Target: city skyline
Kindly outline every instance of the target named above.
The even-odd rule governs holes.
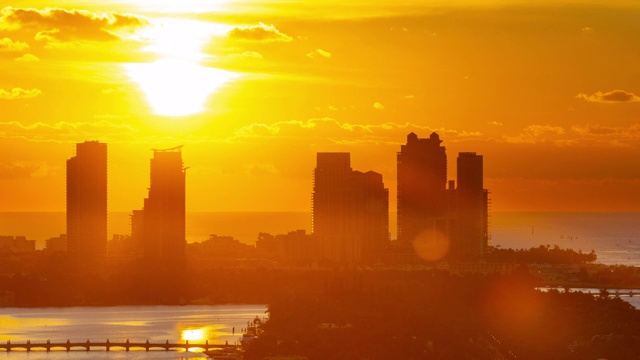
[[[0,121],[0,212],[65,211],[65,168],[60,160],[73,157],[73,144],[87,140],[109,143],[110,173],[109,211],[131,211],[146,194],[148,149],[187,145],[190,150],[185,161],[191,165],[187,211],[310,211],[307,195],[316,152],[350,152],[360,168],[373,169],[387,179],[391,208],[395,208],[397,183],[394,154],[407,133],[440,133],[451,153],[476,152],[484,155],[485,187],[492,190],[493,211],[640,211],[640,170],[637,166],[640,92],[637,83],[635,44],[640,37],[640,3],[624,0],[596,3],[584,0],[548,1],[423,1],[377,2],[297,1],[290,2],[186,1],[177,6],[165,1],[122,0],[105,3],[91,0],[20,0],[0,9],[0,105],[4,115]]]
[[[144,200],[143,210],[134,211],[131,218],[132,234],[134,236],[134,229],[141,228],[139,239],[134,237],[134,241],[141,243],[144,258],[153,262],[183,264],[185,259],[186,235],[185,217],[186,171],[182,161],[182,146],[174,148],[154,150],[153,157],[150,161],[150,185],[148,189],[149,194]]]
[[[287,234],[272,235],[260,229],[255,246],[261,256],[304,262],[312,260],[324,264],[376,264],[393,261],[411,264],[446,260],[459,261],[480,261],[488,250],[489,228],[489,191],[483,187],[483,156],[472,152],[459,153],[457,160],[458,180],[447,180],[448,167],[446,150],[438,134],[434,132],[426,139],[411,132],[397,154],[398,180],[397,241],[391,236],[389,194],[381,174],[371,170],[365,172],[352,169],[350,152],[317,152],[311,192],[311,233],[307,237],[305,229],[287,230]],[[98,263],[107,259],[122,262],[141,261],[145,263],[183,268],[187,257],[186,218],[186,168],[182,160],[182,146],[165,149],[154,149],[150,164],[150,177],[148,195],[143,201],[142,208],[130,212],[130,231],[114,235],[107,242],[107,145],[93,140],[76,144],[76,156],[67,160],[67,233],[47,240],[45,250],[48,254],[66,254],[71,260]],[[209,243],[202,248],[241,253],[252,247],[241,243],[233,237],[211,234]],[[3,237],[7,252],[36,251],[36,241],[22,236]]]

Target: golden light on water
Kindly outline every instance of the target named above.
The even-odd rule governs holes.
[[[203,342],[207,340],[206,337],[206,333],[205,329],[185,329],[187,330],[182,330],[181,334],[181,338],[183,341],[198,342]]]
[[[11,331],[4,330],[6,332],[14,334],[6,335],[0,334],[0,341],[5,342],[8,340],[16,341],[16,340],[20,341],[28,339],[25,335],[25,329],[28,329],[36,327],[52,327],[69,325],[69,321],[64,319],[48,318],[30,318],[16,317],[9,315],[0,315],[0,325],[6,329],[11,329]]]
[[[180,337],[181,341],[188,341],[195,344],[201,343],[205,343],[207,340],[211,343],[222,342],[221,338],[232,334],[227,331],[223,331],[224,326],[220,325],[207,325],[205,326],[194,327],[192,326],[179,328]]]

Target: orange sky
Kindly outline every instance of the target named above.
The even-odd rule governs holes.
[[[455,158],[460,151],[475,151],[485,156],[485,185],[491,192],[493,211],[640,211],[640,65],[640,4],[634,1],[485,1],[324,1],[70,0],[15,0],[0,11],[0,211],[63,211],[65,207],[65,160],[74,155],[76,141],[97,140],[109,143],[109,211],[128,211],[141,207],[149,184],[150,149],[184,145],[183,156],[187,170],[187,211],[254,211],[309,210],[316,151],[349,151],[356,170],[381,172],[390,191],[391,210],[395,210],[395,155],[411,130],[424,137],[437,130],[448,150],[450,179],[455,179]]]

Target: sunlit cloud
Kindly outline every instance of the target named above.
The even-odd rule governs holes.
[[[264,57],[261,53],[254,51],[243,51],[245,52],[237,53],[231,53],[226,55],[227,57],[235,59],[263,59]]]
[[[329,58],[333,55],[329,52],[321,49],[317,49],[305,55],[308,57],[311,58]]]
[[[478,138],[483,135],[478,132],[440,128],[433,128],[411,123],[398,123],[388,122],[376,124],[369,124],[342,122],[330,117],[302,120],[279,121],[272,123],[253,123],[239,128],[235,133],[235,141],[247,138],[280,139],[295,139],[306,142],[310,138],[329,143],[356,144],[400,144],[409,132],[428,133],[435,131],[452,142],[461,140]]]
[[[274,164],[270,163],[251,163],[245,165],[244,168],[245,172],[249,175],[254,176],[268,175],[275,174],[279,172],[277,168]]]
[[[279,31],[274,25],[267,25],[263,23],[259,23],[258,25],[245,26],[235,27],[228,32],[229,39],[252,41],[275,42],[288,42],[293,41],[292,37]]]
[[[533,124],[526,127],[519,134],[514,136],[508,135],[503,136],[505,141],[511,143],[520,143],[531,144],[547,142],[551,142],[557,140],[562,140],[558,137],[566,133],[565,132],[564,128],[559,126]]]
[[[611,103],[640,102],[640,96],[628,91],[622,90],[614,90],[605,93],[599,91],[595,93],[590,95],[585,93],[580,93],[575,97],[590,102]]]
[[[5,139],[20,139],[32,142],[44,142],[67,143],[79,142],[84,141],[88,138],[114,142],[140,140],[140,135],[137,129],[127,124],[119,123],[103,120],[89,122],[64,122],[48,123],[42,122],[26,123],[15,121],[0,122],[0,138]]]
[[[0,99],[7,100],[25,99],[29,98],[33,98],[38,96],[43,92],[39,89],[30,89],[15,88],[8,90],[0,89]]]
[[[380,102],[376,102],[373,104],[373,108],[377,110],[383,110],[385,108],[384,105],[383,106]]]
[[[29,48],[30,46],[26,43],[18,41],[14,41],[11,39],[6,37],[0,39],[0,52],[6,51],[7,52],[20,52],[25,50]]]
[[[42,173],[40,164],[15,162],[10,163],[0,163],[0,179],[23,179],[32,177],[40,173]]]
[[[15,61],[22,62],[35,62],[40,61],[40,58],[32,54],[27,53],[17,58],[15,58]]]
[[[121,31],[130,32],[137,28],[145,26],[149,23],[146,18],[130,14],[110,13],[96,13],[84,10],[70,10],[59,8],[49,8],[42,10],[30,8],[24,8],[5,7],[0,12],[0,29],[11,30],[26,30],[35,33],[34,39],[46,41],[58,41],[62,42],[79,40],[100,41],[107,41],[120,40],[121,36],[117,33]]]
[[[640,123],[635,123],[628,126],[611,126],[596,124],[573,125],[571,128],[572,132],[579,136],[583,143],[584,142],[588,141],[592,145],[603,145],[621,147],[637,147],[637,143],[640,138]]]

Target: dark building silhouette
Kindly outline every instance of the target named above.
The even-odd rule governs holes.
[[[384,186],[381,174],[371,171],[364,173],[350,169],[350,153],[318,153],[314,179],[312,213],[312,221],[313,233],[319,245],[319,259],[336,263],[346,263],[364,261],[375,261],[389,241],[388,220],[388,191]]]
[[[67,160],[67,200],[66,204],[67,240],[68,251],[72,256],[87,260],[106,257],[107,247],[107,144],[93,141],[76,144],[76,156]]]
[[[488,191],[484,189],[483,180],[483,157],[473,152],[463,152],[458,154],[457,163],[456,212],[454,253],[457,258],[469,260],[476,260],[481,257],[488,244]]]
[[[144,253],[144,210],[133,210],[130,217],[131,231],[130,240],[131,248],[128,250],[136,257],[142,257]]]
[[[451,225],[449,213],[450,206],[449,195],[446,189],[447,181],[447,161],[446,150],[438,135],[434,132],[427,138],[420,138],[414,133],[410,133],[407,137],[407,143],[401,146],[401,151],[397,153],[397,195],[398,239],[401,246],[406,249],[411,248],[413,242],[420,236],[436,237],[449,236]]]
[[[134,211],[132,218],[132,236],[134,243],[138,241],[142,246],[144,257],[149,260],[179,264],[184,263],[186,242],[185,233],[185,180],[186,170],[183,165],[181,147],[163,150],[154,150],[154,156],[151,160],[150,173],[150,184],[148,197],[144,201],[144,207],[142,211]]]
[[[29,240],[24,236],[0,236],[0,254],[7,253],[28,253],[36,251],[36,240]]]
[[[66,234],[60,234],[60,236],[50,238],[46,240],[45,251],[51,253],[63,253],[67,252],[68,245],[67,244],[67,238]]]
[[[259,233],[256,243],[256,249],[260,257],[286,262],[286,263],[305,262],[309,264],[316,259],[318,253],[317,244],[313,235],[307,234],[305,230],[297,230],[284,234],[272,235],[268,233]]]
[[[442,142],[437,133],[432,133],[428,139],[420,139],[414,132],[407,135],[407,144],[402,146],[397,156],[398,176],[398,241],[400,249],[406,253],[415,253],[418,257],[431,261],[446,259],[457,261],[474,261],[480,259],[488,244],[488,191],[483,188],[483,156],[468,152],[460,153],[457,159],[457,189],[455,181],[447,181],[447,160],[445,147],[441,146]]]

